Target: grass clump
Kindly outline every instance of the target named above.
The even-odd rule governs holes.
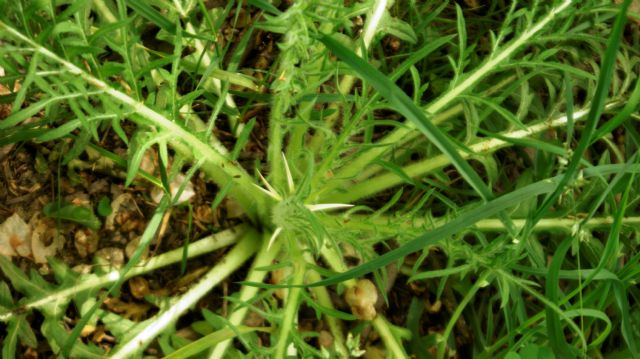
[[[42,183],[32,191],[44,199],[12,210],[36,223],[44,207],[59,210],[42,214],[56,235],[65,235],[67,255],[53,253],[47,264],[34,265],[28,256],[0,257],[0,320],[5,323],[3,357],[15,357],[17,350],[36,350],[62,357],[300,357],[357,357],[364,354],[391,357],[638,357],[637,227],[638,107],[640,100],[637,41],[637,14],[627,11],[631,1],[615,4],[605,1],[490,2],[474,8],[473,3],[368,1],[346,4],[337,1],[243,2],[94,0],[90,2],[36,2],[0,3],[1,141],[4,167],[17,163],[37,172]],[[99,261],[97,247],[127,256],[121,263]],[[1,193],[7,203],[20,203],[18,184]],[[7,188],[26,177],[6,178]]]

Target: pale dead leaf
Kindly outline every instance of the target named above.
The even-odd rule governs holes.
[[[21,218],[19,214],[15,213],[10,217],[8,218],[0,225],[0,254],[7,256],[14,256],[18,255],[27,257],[31,255],[31,247],[30,228],[28,224]]]
[[[182,203],[187,201],[191,199],[195,194],[194,187],[192,183],[188,182],[180,196],[176,201],[176,203]],[[180,187],[185,180],[184,175],[178,174],[173,181],[169,185],[172,198],[176,199],[175,198]],[[160,188],[154,187],[151,192],[151,196],[153,200],[157,204],[159,204],[165,192]]]

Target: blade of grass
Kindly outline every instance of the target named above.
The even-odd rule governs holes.
[[[618,13],[610,36],[607,42],[607,48],[602,63],[599,75],[598,82],[589,113],[579,142],[560,182],[552,194],[547,197],[534,214],[531,223],[527,228],[531,228],[538,221],[545,216],[550,208],[565,189],[565,186],[576,176],[579,164],[585,152],[592,141],[592,137],[595,132],[599,119],[604,109],[608,97],[609,87],[611,82],[618,50],[626,21],[626,14],[631,1],[625,0]]]
[[[423,250],[427,247],[435,245],[446,238],[468,227],[481,220],[495,215],[526,200],[535,196],[552,192],[560,181],[561,176],[556,176],[526,186],[504,195],[463,213],[454,219],[414,239],[402,246],[353,269],[336,275],[321,281],[304,285],[304,287],[326,286],[335,284],[365,275],[415,252]],[[604,165],[586,169],[584,173],[585,177],[600,176],[617,173],[640,173],[640,165],[617,164],[615,165]],[[240,282],[244,284],[265,288],[287,288],[292,286],[286,285],[270,285],[252,282]],[[598,271],[594,270],[592,276],[597,275]],[[605,250],[606,254],[613,249],[611,248]],[[585,281],[585,286],[590,281]]]
[[[634,89],[632,93],[626,102],[624,107],[620,111],[616,113],[614,117],[604,123],[594,134],[592,138],[592,143],[596,141],[601,138],[607,134],[612,132],[615,128],[625,123],[628,118],[637,110],[640,103],[640,81],[636,79],[636,84]]]
[[[481,178],[462,157],[455,146],[451,142],[425,115],[423,111],[417,106],[413,102],[396,84],[386,77],[366,61],[331,37],[323,34],[318,39],[339,58],[345,62],[376,89],[382,96],[386,98],[395,109],[409,120],[450,159],[451,163],[457,168],[461,175],[478,193],[486,201],[492,199],[493,195]]]
[[[546,317],[546,324],[548,336],[547,336],[553,350],[557,357],[576,357],[578,353],[565,341],[563,328],[560,323],[560,319],[556,311],[548,307],[545,309]],[[557,249],[547,273],[546,288],[546,296],[552,303],[557,303],[559,296],[559,273],[566,254],[572,243],[573,238],[567,238],[561,243]]]
[[[630,308],[628,298],[628,293],[622,283],[613,283],[613,290],[617,306],[620,313],[621,321],[620,330],[629,350],[630,353],[633,359],[638,359],[639,356],[637,346],[638,338],[633,329],[632,316],[630,312]]]
[[[519,143],[517,141],[552,128],[565,126],[568,120],[567,116],[561,116],[550,121],[546,121],[531,125],[525,130],[518,130],[505,133],[494,138],[487,139],[469,146],[473,153],[478,154],[489,153],[508,146],[512,143]],[[329,197],[333,200],[344,203],[349,203],[382,191],[402,183],[403,179],[394,173],[386,173],[381,175],[350,186],[349,191],[345,192],[331,192]],[[404,173],[411,178],[420,178],[436,169],[441,168],[450,164],[448,157],[442,154],[415,163],[409,164],[403,168]],[[578,111],[573,114],[574,120],[582,119],[587,115],[588,109]],[[616,101],[606,104],[606,109],[612,109],[617,107],[621,104]],[[463,158],[467,158],[472,155],[467,152],[459,152]],[[500,136],[505,137],[505,139],[500,139]],[[552,149],[548,146],[547,150]]]
[[[437,244],[441,241],[482,219],[495,215],[529,198],[552,191],[558,179],[554,178],[537,182],[485,203],[460,215],[449,222],[414,239],[400,247],[357,267],[321,281],[304,285],[305,287],[326,286],[336,284],[354,278],[360,277],[401,259],[410,254]],[[283,285],[268,285],[260,283],[252,283],[244,282],[244,284],[267,288],[286,288],[291,286]]]
[[[499,50],[491,56],[477,68],[464,77],[460,83],[445,93],[433,102],[425,107],[424,111],[429,114],[436,114],[443,110],[458,98],[459,95],[464,93],[475,85],[482,79],[508,60],[515,52],[532,39],[548,25],[554,19],[569,8],[573,1],[569,0],[564,0],[557,6],[549,10],[548,14],[544,18],[538,22],[529,26],[519,37],[515,39],[507,46]],[[367,150],[349,163],[351,164],[336,173],[336,177],[341,178],[349,178],[354,176],[367,167],[372,160],[389,150],[389,146],[386,146]],[[413,137],[407,135],[409,134],[411,130],[402,128],[394,131],[379,141],[379,145],[400,144]]]
[[[271,328],[261,327],[257,327],[237,326],[233,329],[229,328],[224,328],[204,336],[175,351],[164,357],[164,359],[174,359],[187,358],[197,354],[218,343],[234,338],[240,334],[244,334],[257,331],[266,333],[270,333],[272,332]]]
[[[162,29],[172,34],[175,34],[176,28],[175,24],[174,24],[159,12],[154,9],[148,2],[142,1],[129,0],[125,0],[126,4],[138,14],[148,20]]]

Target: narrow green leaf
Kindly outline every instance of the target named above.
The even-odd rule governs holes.
[[[180,118],[179,109],[177,102],[179,92],[178,85],[178,80],[179,76],[182,71],[181,62],[181,56],[183,48],[183,39],[182,41],[183,32],[179,21],[177,21],[175,27],[176,31],[175,36],[173,57],[174,61],[172,63],[170,80],[171,92],[170,90],[172,120],[177,122]]]
[[[255,331],[266,332],[271,332],[271,328],[238,326],[233,329],[229,328],[224,328],[203,337],[179,349],[164,357],[164,359],[173,359],[186,358],[190,357],[216,345],[217,344],[223,341],[234,338],[240,334],[250,333]]]
[[[13,307],[13,300],[10,288],[9,287],[5,281],[0,281],[0,307],[7,309]]]
[[[384,34],[388,34],[396,37],[401,40],[405,41],[411,44],[415,44],[418,40],[414,28],[406,22],[396,17],[391,16],[386,10],[377,29],[378,32]]]
[[[188,209],[187,224],[187,231],[185,239],[183,246],[183,250],[180,269],[181,276],[185,274],[187,269],[188,251],[190,241],[191,241],[192,230],[193,216],[193,208],[189,202],[187,205]]]
[[[567,133],[566,137],[567,139],[566,148],[571,148],[571,143],[573,139],[574,121],[574,114],[573,91],[573,86],[571,78],[568,74],[565,74],[565,86],[564,84],[565,92],[565,98],[566,108],[565,110],[567,118]]]
[[[51,129],[36,137],[36,140],[44,142],[49,141],[63,137],[67,135],[73,131],[81,125],[80,120],[76,119],[68,121],[56,128]]]
[[[91,133],[86,130],[82,130],[79,135],[75,137],[72,148],[64,155],[62,163],[63,165],[67,165],[71,161],[77,158],[84,152],[91,140]]]
[[[640,103],[640,81],[636,81],[635,87],[630,97],[626,101],[625,105],[621,110],[617,111],[614,117],[604,123],[595,133],[592,138],[592,143],[596,141],[612,131],[617,127],[626,122],[627,119],[637,110]]]
[[[342,312],[338,310],[331,308],[325,307],[319,304],[316,299],[312,298],[306,291],[301,291],[300,293],[304,299],[307,304],[311,307],[315,309],[318,315],[318,319],[322,314],[342,320],[346,320],[351,321],[357,320],[356,316],[352,314]]]
[[[12,127],[25,120],[37,114],[47,106],[82,96],[101,93],[101,91],[97,92],[91,92],[84,94],[75,94],[63,95],[44,99],[30,105],[30,106],[12,114],[8,117],[0,121],[0,130],[4,130],[10,127]]]
[[[19,323],[18,328],[18,335],[20,340],[22,344],[26,345],[32,348],[37,348],[38,344],[38,341],[34,332],[29,323],[24,315],[21,315],[16,318]]]
[[[248,142],[252,130],[255,125],[256,121],[255,117],[249,120],[243,127],[242,131],[241,131],[235,144],[232,152],[230,155],[230,160],[236,160]]]
[[[25,324],[24,320],[21,315],[20,317],[15,317],[11,320],[9,322],[7,326],[7,332],[5,337],[2,343],[2,357],[5,358],[11,358],[11,359],[16,357],[16,348],[18,344],[18,340],[19,336],[20,326]]]
[[[426,271],[427,272],[418,273],[414,275],[409,278],[409,282],[419,280],[449,276],[453,274],[464,272],[468,271],[471,267],[470,265],[464,265],[455,267],[438,270]]]
[[[598,319],[604,322],[606,326],[603,328],[599,327],[599,335],[589,343],[587,350],[595,349],[601,346],[604,341],[608,338],[611,333],[613,327],[608,315],[602,311],[588,308],[580,308],[582,309],[570,310],[565,312],[566,318],[586,317],[590,317]]]
[[[138,131],[133,136],[129,144],[127,166],[128,167],[127,176],[125,182],[125,186],[129,186],[135,178],[140,168],[141,163],[145,153],[153,144],[161,140],[165,136],[161,136],[144,131]],[[167,190],[168,190],[168,183],[164,183]]]
[[[563,358],[577,357],[579,354],[575,352],[564,339],[564,332],[560,323],[560,319],[556,311],[553,308],[547,307],[545,309],[546,317],[547,337],[556,356]],[[560,297],[558,283],[560,270],[566,254],[571,245],[573,238],[566,239],[559,245],[553,258],[547,275],[546,286],[546,295],[550,302],[557,303]]]
[[[464,15],[461,8],[458,3],[455,3],[456,9],[457,37],[458,35],[458,62],[457,66],[456,75],[461,76],[464,70],[465,60],[465,56],[467,41],[466,23],[465,22]]]
[[[617,307],[620,314],[621,322],[620,330],[633,359],[639,359],[637,345],[640,339],[636,334],[633,327],[632,318],[633,318],[629,310],[630,308],[628,298],[629,296],[622,283],[614,283],[613,290]]]
[[[29,67],[27,73],[21,86],[12,104],[12,115],[22,112],[20,110],[23,105],[29,89],[34,80],[36,75],[36,71],[40,62],[40,53],[37,51],[29,62]]]
[[[43,297],[48,294],[47,290],[34,284],[30,280],[19,268],[14,265],[8,257],[0,255],[0,268],[6,277],[10,280],[12,285],[15,289],[28,296],[37,297]]]
[[[45,318],[44,322],[41,328],[42,333],[46,337],[54,352],[57,356],[61,355],[65,358],[104,359],[104,352],[93,344],[86,344],[79,340],[73,337],[73,331],[70,335],[67,330],[62,326],[62,322],[56,318]],[[59,347],[66,341],[71,341],[72,344],[67,352]]]

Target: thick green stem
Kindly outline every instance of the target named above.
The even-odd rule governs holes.
[[[333,345],[340,358],[347,358],[349,355],[345,343],[345,338],[340,320],[331,315],[324,314],[324,319],[328,326],[333,338]],[[327,287],[315,287],[310,289],[318,303],[320,305],[333,310],[334,306],[331,298],[326,288]],[[314,271],[308,271],[308,282],[316,282],[322,279],[318,273]],[[315,260],[311,254],[305,251],[305,258],[308,263],[315,263]]]
[[[438,227],[448,222],[451,218],[433,218],[427,219],[417,216],[406,220],[384,216],[374,217],[359,215],[351,215],[347,222],[332,216],[318,217],[324,225],[338,229],[369,231],[387,235],[394,235],[401,231],[414,231],[418,234],[424,232],[426,226]],[[583,223],[581,218],[545,218],[540,220],[533,229],[534,232],[555,231],[570,233],[580,224],[582,229],[591,230],[610,227],[613,223],[613,217],[594,217]],[[484,232],[504,232],[508,230],[500,219],[483,219],[468,228],[474,228]],[[621,225],[628,226],[640,226],[640,217],[624,217]],[[521,229],[526,223],[527,219],[512,219],[514,226]]]
[[[99,79],[91,75],[72,63],[61,58],[54,53],[38,44],[1,20],[0,27],[17,38],[29,44],[35,50],[51,60],[60,64],[72,74],[78,76],[88,83],[103,91],[118,102],[132,108],[143,120],[137,120],[143,125],[151,124],[170,134],[176,139],[174,143],[178,141],[189,148],[193,156],[207,158],[203,168],[213,181],[222,187],[231,181],[238,185],[231,187],[230,193],[238,202],[246,213],[253,219],[257,218],[257,209],[263,207],[264,195],[258,190],[253,187],[255,183],[243,168],[228,160],[209,145],[201,140],[178,124],[122,92],[115,89]]]
[[[293,329],[294,322],[297,322],[297,315],[299,307],[300,299],[303,288],[297,287],[288,289],[290,290],[286,299],[286,304],[281,324],[278,335],[274,358],[284,358],[288,355],[287,350],[289,343],[290,333]],[[293,264],[293,276],[290,285],[299,285],[303,284],[306,270],[306,262],[297,248],[292,254]]]
[[[269,117],[269,143],[267,153],[267,158],[270,168],[271,184],[275,186],[278,189],[283,189],[285,182],[285,173],[282,155],[284,132],[283,128],[286,109],[288,106],[285,101],[283,94],[274,96]]]
[[[170,307],[158,314],[152,322],[142,331],[128,341],[117,347],[115,352],[110,358],[121,359],[135,357],[142,350],[158,335],[171,325],[172,325],[187,311],[191,308],[214,287],[230,274],[234,272],[240,267],[256,252],[260,242],[260,235],[255,231],[250,231],[245,234],[243,239],[215,266],[207,272],[201,281],[184,294]]]
[[[269,250],[268,245],[270,234],[266,232],[263,235],[262,246],[255,259],[245,281],[262,283],[268,272],[256,269],[271,265],[276,256],[280,251],[282,241],[276,241]],[[229,315],[228,320],[229,324],[233,326],[241,325],[248,311],[248,306],[241,305],[233,308],[233,312]],[[255,297],[259,290],[259,287],[249,286],[243,286],[240,290],[238,299],[239,303],[244,303],[248,302]],[[210,359],[225,358],[225,353],[232,341],[233,340],[225,340],[217,345],[211,352],[209,356]]]
[[[389,353],[392,358],[409,358],[401,344],[391,330],[391,325],[382,315],[378,315],[372,322],[373,327],[374,327],[382,339]]]

